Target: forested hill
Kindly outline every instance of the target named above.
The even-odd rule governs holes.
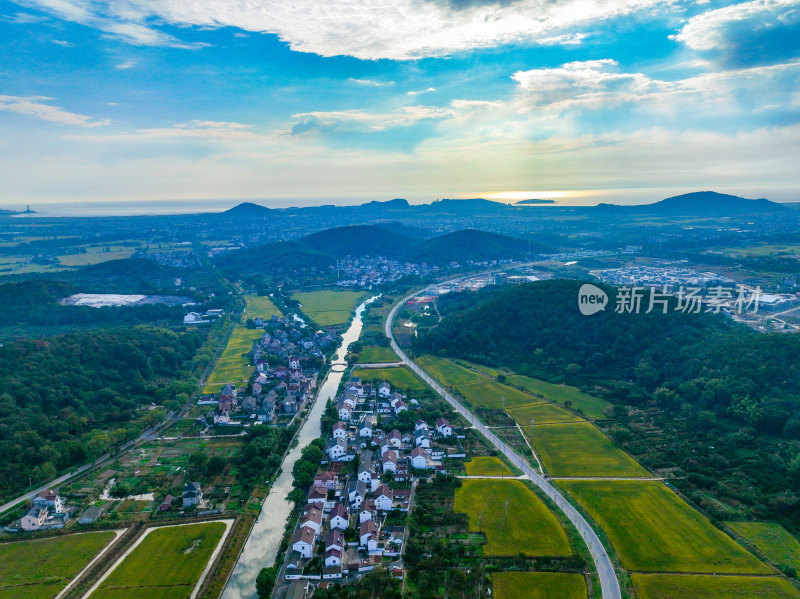
[[[606,288],[611,298],[608,309],[588,317],[579,313],[577,299],[580,282],[557,280],[489,290],[481,294],[461,294],[444,297],[439,305],[445,316],[439,326],[417,340],[417,349],[493,364],[508,364],[533,376],[604,388],[613,401],[636,405],[647,403],[657,389],[659,401],[676,408],[686,400],[698,409],[736,418],[765,432],[800,435],[800,335],[760,334],[733,323],[722,315],[682,313],[671,309],[664,315],[658,308],[649,314],[615,314],[613,290]],[[649,303],[644,299],[642,313]]]
[[[112,444],[133,436],[148,423],[146,406],[153,403],[174,408],[185,402],[196,386],[191,374],[191,360],[203,340],[198,332],[177,333],[149,326],[137,326],[129,328],[97,330],[47,338],[22,340],[4,344],[0,349],[0,456],[0,500],[16,495],[27,487],[29,478],[41,482],[55,476],[57,471],[81,464],[104,453]]]

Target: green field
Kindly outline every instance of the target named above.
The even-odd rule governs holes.
[[[293,299],[299,301],[302,306],[302,310],[317,326],[327,326],[345,324],[350,320],[353,311],[365,294],[364,292],[324,290],[311,292],[299,292],[292,295]]]
[[[759,551],[776,564],[787,566],[800,570],[800,541],[778,523],[758,522],[726,522],[725,524],[739,535],[753,544]]]
[[[359,356],[359,361],[362,363],[372,363],[395,362],[399,360],[398,356],[389,347],[375,346],[368,346],[363,348]]]
[[[793,599],[800,598],[800,592],[787,580],[775,577],[719,576],[699,575],[633,574],[632,579],[637,599]]]
[[[254,319],[259,317],[267,319],[274,315],[281,315],[281,312],[268,296],[245,295],[246,306],[243,318],[250,318]]]
[[[566,409],[560,407],[548,402],[541,401],[541,402],[508,408],[507,413],[523,426],[529,426],[531,422],[531,418],[534,418],[536,425],[571,422],[586,422],[581,417]]]
[[[588,417],[592,419],[602,419],[607,418],[604,409],[613,405],[605,400],[582,392],[574,387],[555,384],[522,375],[513,374],[507,376],[507,382],[530,392],[541,396],[550,401],[563,405],[569,402],[572,409],[579,410]]]
[[[487,555],[516,555],[523,553],[529,556],[568,556],[572,554],[566,534],[557,518],[538,497],[519,480],[464,479],[455,494],[454,511],[468,514],[470,530],[485,532],[488,539],[483,551]]]
[[[578,501],[606,534],[625,567],[633,571],[752,574],[771,573],[772,569],[759,561],[731,538],[711,524],[707,518],[692,508],[659,481],[561,481],[560,485]]]
[[[516,476],[507,465],[497,457],[489,456],[475,456],[469,461],[465,462],[466,473],[470,476]]]
[[[591,424],[585,421],[571,423],[553,424],[534,427],[533,444],[547,472],[552,476],[633,476],[646,477],[651,475],[630,456],[618,447]],[[526,434],[530,434],[530,420],[520,422],[525,428]]]
[[[56,595],[87,565],[114,536],[113,532],[108,531],[67,535],[42,539],[0,544],[0,599],[47,599]]]
[[[587,589],[584,577],[579,574],[540,572],[494,572],[492,576],[493,596],[499,599],[587,599]]]
[[[474,363],[466,360],[456,359],[455,358],[454,362],[458,364],[481,372],[492,377],[496,377],[502,373],[495,368],[480,364]]]
[[[442,358],[426,355],[415,360],[445,387],[454,387],[467,401],[473,407],[483,407],[493,409],[502,409],[504,404],[506,408],[528,404],[539,400],[528,394],[503,384]]]
[[[365,381],[371,381],[376,378],[379,381],[385,381],[408,392],[419,391],[425,389],[426,385],[409,370],[404,367],[395,367],[391,368],[387,368],[371,369],[357,368],[353,371],[353,375],[360,378]]]
[[[148,599],[156,596],[160,598],[187,597],[197,582],[211,555],[225,531],[225,524],[221,522],[164,527],[154,530],[118,565],[91,596],[94,599],[135,598]]]
[[[226,346],[208,378],[203,393],[214,393],[227,383],[241,384],[248,379],[253,372],[255,367],[251,365],[249,356],[243,355],[249,353],[255,340],[260,339],[265,332],[261,329],[250,329],[237,325],[230,337]]]

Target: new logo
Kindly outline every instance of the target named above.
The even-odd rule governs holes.
[[[578,306],[581,313],[588,316],[596,313],[605,309],[608,302],[608,296],[603,290],[596,286],[591,284],[584,284],[579,288],[578,301]]]

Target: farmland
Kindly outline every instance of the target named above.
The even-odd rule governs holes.
[[[472,476],[514,476],[514,474],[506,464],[496,457],[490,456],[474,456],[471,460],[465,463],[466,471],[467,475]]]
[[[0,544],[0,599],[43,599],[52,597],[65,587],[115,535],[112,531],[100,532],[68,535],[49,538]]]
[[[550,403],[542,402],[513,407],[506,410],[509,414],[523,426],[529,425],[532,418],[535,419],[535,424],[537,425],[570,422],[584,422],[581,418],[570,411]]]
[[[223,536],[227,526],[222,522],[205,523],[152,529],[136,547],[110,573],[90,596],[94,599],[111,599],[119,597],[126,599],[149,599],[157,591],[157,597],[176,598],[186,598],[199,579],[214,550]],[[147,576],[142,576],[142,572],[147,572]]]
[[[408,392],[420,391],[426,388],[426,385],[405,367],[371,369],[356,368],[353,372],[353,376],[359,377],[365,381],[370,381],[374,379],[381,381],[385,381]]]
[[[263,329],[250,329],[237,325],[234,329],[222,354],[216,363],[204,387],[204,393],[214,393],[227,383],[241,384],[252,374],[254,367],[246,355],[251,349],[253,342],[263,336]]]
[[[604,410],[612,405],[606,400],[584,393],[574,387],[550,383],[542,380],[516,374],[507,375],[507,383],[541,396],[550,401],[563,405],[569,403],[570,407],[581,412],[591,419],[599,419],[606,418]]]
[[[394,352],[389,347],[375,346],[368,346],[363,348],[363,349],[359,356],[359,361],[363,363],[397,362],[398,358]]]
[[[508,480],[465,479],[455,495],[454,511],[468,514],[470,530],[485,532],[488,539],[483,551],[487,555],[517,555],[521,553],[531,556],[564,556],[571,555],[570,545],[565,532],[558,520],[542,501],[520,481]]]
[[[533,444],[546,469],[551,476],[636,476],[645,477],[650,474],[630,456],[614,444],[590,423],[583,421],[573,423],[553,424],[535,427],[534,432]],[[530,425],[530,420],[521,422],[522,425]]]
[[[777,565],[788,566],[800,571],[800,541],[779,524],[764,522],[726,522],[726,525],[736,533],[750,542],[763,554]]]
[[[770,573],[771,569],[746,551],[732,539],[716,528],[701,514],[693,509],[662,483],[655,481],[561,481],[561,485],[577,500],[607,535],[625,567],[632,571],[756,574]]]
[[[346,291],[322,290],[310,292],[300,292],[293,294],[293,298],[301,304],[303,312],[318,326],[325,326],[340,325],[346,323],[350,320],[352,312],[365,294],[361,292]]]
[[[246,306],[244,318],[254,318],[259,317],[267,319],[274,315],[281,315],[281,311],[275,305],[269,297],[254,295],[245,295]]]
[[[774,577],[688,575],[653,574],[634,574],[631,579],[638,599],[800,599],[800,592],[785,579]]]
[[[492,574],[493,596],[499,599],[585,599],[587,595],[587,589],[584,577],[579,574],[543,572],[498,572]]]

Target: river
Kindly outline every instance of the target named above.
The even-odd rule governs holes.
[[[273,564],[293,505],[286,499],[292,488],[292,470],[304,447],[321,435],[321,420],[327,401],[335,396],[346,368],[345,358],[348,346],[359,338],[362,330],[362,314],[367,305],[375,300],[376,296],[370,298],[359,305],[349,328],[343,335],[342,342],[332,360],[331,369],[320,387],[314,404],[305,422],[297,436],[298,443],[287,455],[282,465],[282,472],[273,484],[232,574],[222,595],[222,599],[251,599],[256,597],[255,581],[260,570]]]

